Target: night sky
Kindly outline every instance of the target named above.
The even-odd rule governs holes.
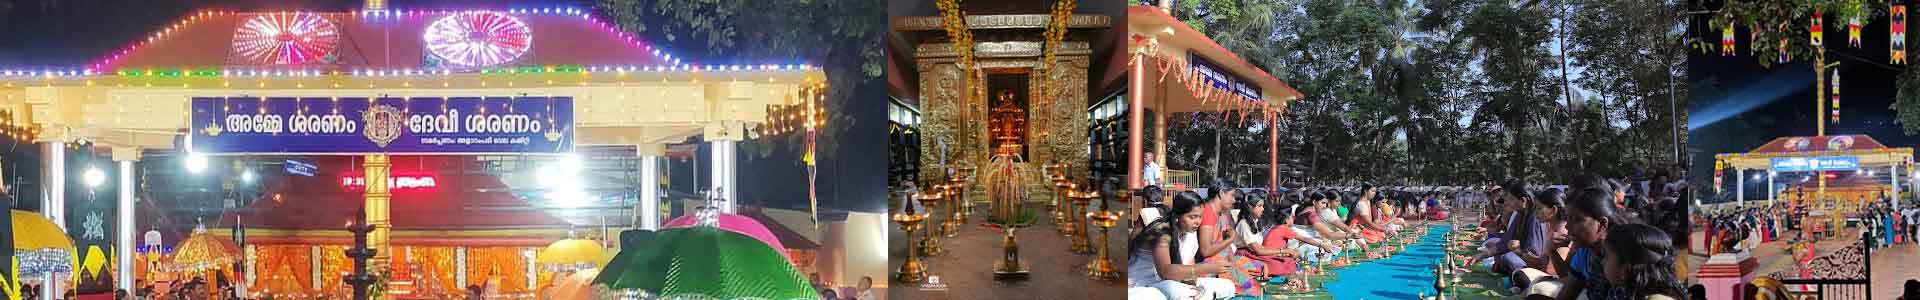
[[[1688,74],[1691,88],[1698,92],[1717,89],[1719,93],[1692,93],[1695,98],[1689,99],[1690,131],[1722,123],[1722,118],[1741,119],[1771,118],[1774,122],[1770,126],[1753,129],[1777,136],[1810,136],[1816,133],[1816,116],[1824,113],[1816,111],[1813,100],[1816,96],[1812,59],[1797,59],[1790,63],[1763,68],[1749,52],[1748,32],[1742,27],[1736,34],[1739,39],[1735,56],[1721,56],[1718,51],[1705,53],[1695,50],[1689,54]],[[1845,23],[1829,20],[1826,44],[1828,63],[1838,62],[1841,79],[1841,114],[1839,123],[1828,123],[1827,134],[1865,134],[1892,146],[1910,146],[1915,144],[1916,138],[1901,133],[1893,112],[1894,81],[1903,66],[1889,64],[1887,23],[1884,19],[1867,22],[1862,29],[1862,47],[1854,48],[1847,45]],[[1715,30],[1708,37],[1717,47],[1720,34]],[[1761,55],[1776,56],[1776,52],[1762,50]],[[1909,55],[1920,54],[1920,49],[1908,49]],[[1760,145],[1756,144],[1742,147],[1749,149]]]

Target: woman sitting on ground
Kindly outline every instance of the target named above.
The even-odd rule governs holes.
[[[1146,226],[1142,232],[1129,240],[1130,253],[1128,263],[1128,299],[1214,300],[1233,296],[1233,283],[1225,279],[1208,277],[1226,270],[1228,266],[1224,261],[1207,263],[1199,263],[1197,233],[1202,218],[1201,211],[1197,209],[1200,199],[1198,194],[1191,192],[1183,192],[1170,197],[1168,216]]]
[[[1208,190],[1209,194],[1206,202],[1199,207],[1202,213],[1202,220],[1199,226],[1199,258],[1203,261],[1218,260],[1226,260],[1234,250],[1235,237],[1234,232],[1234,218],[1229,214],[1234,205],[1236,199],[1233,187],[1224,180],[1216,180]]]
[[[1526,194],[1526,184],[1518,180],[1509,180],[1503,183],[1502,192],[1500,196],[1504,198],[1510,209],[1516,212],[1516,216],[1511,218],[1504,236],[1496,243],[1489,245],[1481,255],[1469,261],[1475,262],[1483,258],[1494,258],[1492,270],[1500,275],[1512,275],[1515,271],[1532,266],[1540,266],[1535,264],[1529,264],[1525,257],[1545,257],[1547,239],[1551,232],[1539,215],[1543,210],[1549,213],[1557,213],[1558,203],[1543,204],[1532,195]]]
[[[1653,226],[1641,224],[1624,224],[1610,229],[1605,242],[1605,252],[1603,261],[1605,278],[1615,286],[1619,292],[1614,299],[1683,299],[1683,288],[1676,276],[1672,273],[1673,255],[1671,244],[1672,239],[1663,231]]]
[[[1236,236],[1243,238],[1236,239],[1237,252],[1235,252],[1233,265],[1238,272],[1229,272],[1236,284],[1238,294],[1245,296],[1258,296],[1262,294],[1263,284],[1272,276],[1290,275],[1295,270],[1298,253],[1286,248],[1284,243],[1276,244],[1266,244],[1266,237],[1274,228],[1268,217],[1271,211],[1267,201],[1257,193],[1250,193],[1245,200],[1236,205],[1238,211],[1237,215]],[[1280,230],[1291,232],[1291,227]]]
[[[1383,224],[1377,223],[1374,217],[1378,213],[1373,210],[1372,203],[1376,194],[1376,189],[1369,184],[1363,184],[1360,197],[1356,199],[1347,220],[1350,227],[1356,228],[1358,233],[1369,243],[1376,243],[1385,238],[1387,229]]]
[[[1320,219],[1319,224],[1323,224],[1334,231],[1338,232],[1337,245],[1350,249],[1365,249],[1367,245],[1365,239],[1360,234],[1359,229],[1347,225],[1344,218],[1338,213],[1341,202],[1340,192],[1332,191],[1327,193],[1328,197],[1318,214]]]
[[[1305,203],[1298,208],[1298,212],[1292,213],[1295,217],[1292,227],[1295,234],[1301,242],[1316,248],[1301,250],[1304,258],[1317,263],[1330,263],[1344,248],[1337,242],[1351,237],[1335,229],[1321,218],[1328,204],[1326,193],[1317,191],[1308,195]]]
[[[1609,189],[1595,187],[1575,191],[1567,200],[1567,239],[1551,241],[1554,247],[1572,246],[1569,256],[1565,258],[1552,251],[1550,259],[1557,269],[1566,271],[1561,281],[1565,286],[1559,290],[1557,298],[1564,300],[1577,299],[1583,295],[1590,299],[1624,299],[1619,296],[1614,284],[1605,274],[1605,245],[1612,227],[1628,224],[1626,220],[1614,212]]]

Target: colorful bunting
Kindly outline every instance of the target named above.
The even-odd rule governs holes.
[[[1729,21],[1722,29],[1721,49],[1722,55],[1732,55],[1736,44],[1735,31],[1735,27],[1733,26],[1733,22]]]
[[[1815,11],[1811,19],[1811,23],[1809,31],[1810,33],[1810,44],[1813,46],[1818,47],[1823,45],[1823,14],[1819,11]]]
[[[1894,0],[1890,7],[1890,36],[1891,40],[1890,44],[1891,52],[1890,57],[1893,64],[1905,64],[1906,60],[1905,46],[1907,41],[1905,29],[1907,13],[1906,7],[1902,0]]]
[[[1716,160],[1715,164],[1713,184],[1715,193],[1720,193],[1723,188],[1723,171],[1726,166],[1726,162],[1723,160]]]
[[[1840,72],[1838,68],[1834,68],[1830,85],[1831,93],[1831,122],[1839,122],[1841,93],[1840,84]]]
[[[1848,19],[1848,39],[1850,46],[1857,48],[1861,46],[1861,36],[1860,32],[1862,25],[1859,15],[1855,15]]]

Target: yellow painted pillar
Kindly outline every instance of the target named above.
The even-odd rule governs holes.
[[[376,250],[375,255],[371,260],[372,269],[385,270],[391,255],[389,244],[389,234],[391,226],[391,217],[389,207],[391,195],[389,188],[389,157],[384,154],[370,154],[365,156],[364,168],[366,223],[374,227],[368,238],[369,248]]]

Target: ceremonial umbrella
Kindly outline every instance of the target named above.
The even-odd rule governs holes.
[[[596,268],[604,264],[605,260],[604,250],[599,243],[591,240],[570,238],[553,242],[538,252],[536,256],[536,262],[554,271],[576,270]]]
[[[723,299],[755,298],[760,299],[775,299],[818,298],[817,293],[799,271],[775,249],[749,236],[709,226],[696,226],[659,231],[635,230],[623,231],[621,250],[593,281],[596,289],[611,293],[650,295],[654,297],[687,297]]]
[[[724,230],[747,235],[764,243],[776,250],[784,257],[786,255],[784,246],[768,227],[752,218],[746,216],[735,214],[716,213],[717,227]],[[679,228],[696,226],[698,222],[697,214],[689,214],[670,220],[665,224],[665,228]]]
[[[229,240],[215,237],[207,233],[204,226],[198,226],[190,236],[175,247],[173,257],[173,267],[181,271],[190,273],[220,268],[232,263],[237,259],[238,248]]]
[[[593,299],[592,290],[588,287],[600,271],[597,269],[584,269],[556,279],[551,291],[552,300],[586,300]]]
[[[75,255],[75,244],[59,227],[49,220],[35,213],[18,210],[11,210],[13,240],[16,258],[19,262],[17,278],[30,278],[52,273],[70,273],[78,267]]]

